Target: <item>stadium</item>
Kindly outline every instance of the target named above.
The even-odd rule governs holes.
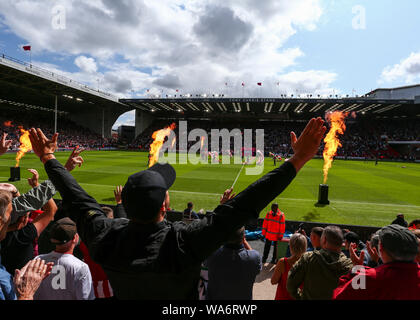
[[[331,80],[313,86],[313,93],[301,81],[289,88],[283,80],[250,83],[225,77],[219,89],[202,89],[191,70],[186,71],[189,84],[183,89],[177,76],[166,76],[149,82],[156,87],[135,91],[130,82],[138,75],[162,74],[168,70],[159,66],[146,67],[140,62],[123,78],[112,76],[105,80],[125,87],[121,90],[106,90],[111,86],[93,88],[92,81],[100,73],[93,58],[78,56],[73,63],[86,73],[68,72],[64,75],[51,64],[34,62],[0,52],[0,124],[3,138],[0,147],[0,281],[10,284],[0,287],[0,299],[69,300],[115,299],[122,300],[254,300],[419,299],[420,139],[420,84],[412,84],[416,76],[398,86],[380,87],[358,95],[337,93],[329,87]],[[83,297],[75,297],[69,288],[51,289],[44,279],[54,276],[58,270],[46,264],[52,253],[55,264],[67,253],[75,266],[87,267],[90,288],[76,288]],[[34,291],[30,293],[21,283],[27,269],[36,268],[36,256],[43,258]],[[405,61],[382,72],[392,80],[405,69],[417,73],[417,55],[411,55],[413,66]],[[353,278],[369,276],[380,289],[360,295],[353,285]],[[194,23],[193,30],[220,51],[220,45],[205,32],[214,15]],[[100,51],[96,56],[109,64],[108,68],[125,68],[129,59],[120,55],[113,62],[108,53]],[[242,16],[231,15],[237,29],[248,29]],[[413,285],[405,292],[397,289],[396,279]],[[244,260],[248,269],[259,268],[249,273],[234,270]],[[222,42],[229,50],[236,50],[235,41]],[[391,280],[393,290],[383,290],[385,279]],[[308,281],[309,274],[324,263],[324,267]],[[210,69],[203,68],[203,79],[211,78]],[[189,59],[178,51],[174,61]],[[229,16],[226,8],[218,8],[216,13]],[[132,121],[121,122],[127,114],[135,115]],[[333,75],[312,70],[309,75]],[[269,87],[269,94],[260,94],[263,86]],[[68,68],[66,57],[62,57],[63,69]],[[168,58],[159,51],[158,57],[163,61]],[[185,11],[185,6],[176,4],[177,10]],[[25,44],[23,51],[31,51],[31,46]],[[60,66],[60,59],[54,56],[56,66]],[[295,275],[306,270],[302,279]],[[0,25],[4,23],[0,7]],[[45,48],[45,61],[50,58]],[[392,268],[392,277],[385,271]],[[218,56],[210,50],[209,57]],[[76,278],[65,278],[71,283]],[[298,56],[304,55],[291,49]]]
[[[2,123],[10,121],[28,128],[38,125],[51,134],[55,128],[63,133],[59,146],[63,152],[63,158],[77,144],[93,151],[85,151],[86,162],[92,157],[93,167],[87,165],[75,174],[88,192],[105,204],[113,204],[112,190],[118,185],[123,185],[129,174],[147,168],[148,156],[153,132],[180,121],[187,121],[189,130],[203,127],[209,134],[212,129],[265,129],[265,158],[264,174],[274,168],[273,161],[269,156],[270,152],[283,155],[286,159],[291,151],[289,136],[290,131],[301,132],[309,119],[334,111],[353,112],[358,116],[347,119],[347,129],[342,139],[343,145],[338,151],[329,182],[331,186],[329,206],[317,207],[318,186],[322,181],[322,149],[298,179],[299,183],[291,187],[278,199],[290,220],[369,226],[380,226],[390,221],[400,212],[413,221],[418,213],[419,205],[417,182],[420,174],[416,162],[420,161],[419,142],[419,125],[420,85],[390,89],[378,89],[360,97],[319,97],[243,98],[207,97],[198,96],[158,97],[139,99],[118,99],[107,93],[98,91],[35,66],[3,56],[1,60]],[[241,191],[258,177],[239,175],[242,165],[215,165],[209,161],[207,165],[176,165],[178,175],[176,183],[171,191],[174,195],[172,202],[174,210],[183,211],[185,204],[191,201],[195,203],[197,210],[211,211],[217,206],[219,196],[236,181],[235,190]],[[111,128],[120,115],[132,109],[136,110],[136,126],[128,134],[131,138],[125,146],[111,139]],[[10,174],[9,167],[14,166],[14,156],[12,151],[9,156],[2,159],[1,176],[8,179]],[[22,161],[22,171],[33,166],[40,169],[29,153]],[[30,187],[21,182],[18,186],[24,190]],[[187,150],[198,141],[188,141]],[[13,128],[3,128],[13,136]],[[18,148],[18,134],[13,147]],[[80,134],[84,136],[82,141],[76,138]],[[381,163],[375,166],[377,157]],[[127,148],[121,155],[121,148]]]

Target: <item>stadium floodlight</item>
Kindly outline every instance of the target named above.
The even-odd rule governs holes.
[[[214,95],[216,98],[220,96],[217,94]]]
[[[76,98],[77,101],[82,102],[83,100],[84,99],[78,98]]]
[[[207,94],[205,94],[201,95],[205,98],[207,97]]]

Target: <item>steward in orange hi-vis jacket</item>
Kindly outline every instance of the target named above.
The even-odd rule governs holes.
[[[277,260],[277,242],[282,239],[285,232],[285,214],[278,209],[278,204],[273,203],[271,209],[271,211],[267,213],[263,223],[262,235],[265,237],[265,241],[264,252],[262,262],[265,263],[268,257],[272,243],[274,247],[273,257],[270,263],[276,264]]]

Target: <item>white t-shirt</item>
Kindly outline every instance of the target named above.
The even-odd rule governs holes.
[[[39,288],[34,296],[34,300],[93,300],[95,297],[91,274],[88,265],[71,254],[62,254],[54,251],[48,254],[40,255],[37,257],[45,261],[46,263],[53,262],[54,264],[51,274],[47,278],[43,280]]]

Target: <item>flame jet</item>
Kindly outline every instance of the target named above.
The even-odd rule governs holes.
[[[20,137],[19,142],[20,140],[20,145],[19,150],[16,156],[16,163],[15,167],[19,167],[20,161],[23,156],[28,152],[32,150],[32,146],[29,137],[29,131],[24,129],[20,126],[19,128],[22,134]]]
[[[329,169],[331,168],[333,159],[337,153],[337,149],[342,146],[340,141],[338,135],[343,135],[346,129],[345,121],[344,121],[348,114],[347,112],[335,111],[335,112],[326,114],[326,119],[330,124],[331,128],[324,140],[325,144],[323,155],[324,161],[323,171],[324,179],[324,185],[327,182]]]
[[[159,153],[163,145],[165,138],[170,135],[171,131],[172,131],[176,128],[176,124],[172,122],[172,124],[164,129],[159,130],[154,132],[152,135],[153,142],[150,146],[149,159],[149,167],[151,167],[156,163],[158,162],[159,158]]]

